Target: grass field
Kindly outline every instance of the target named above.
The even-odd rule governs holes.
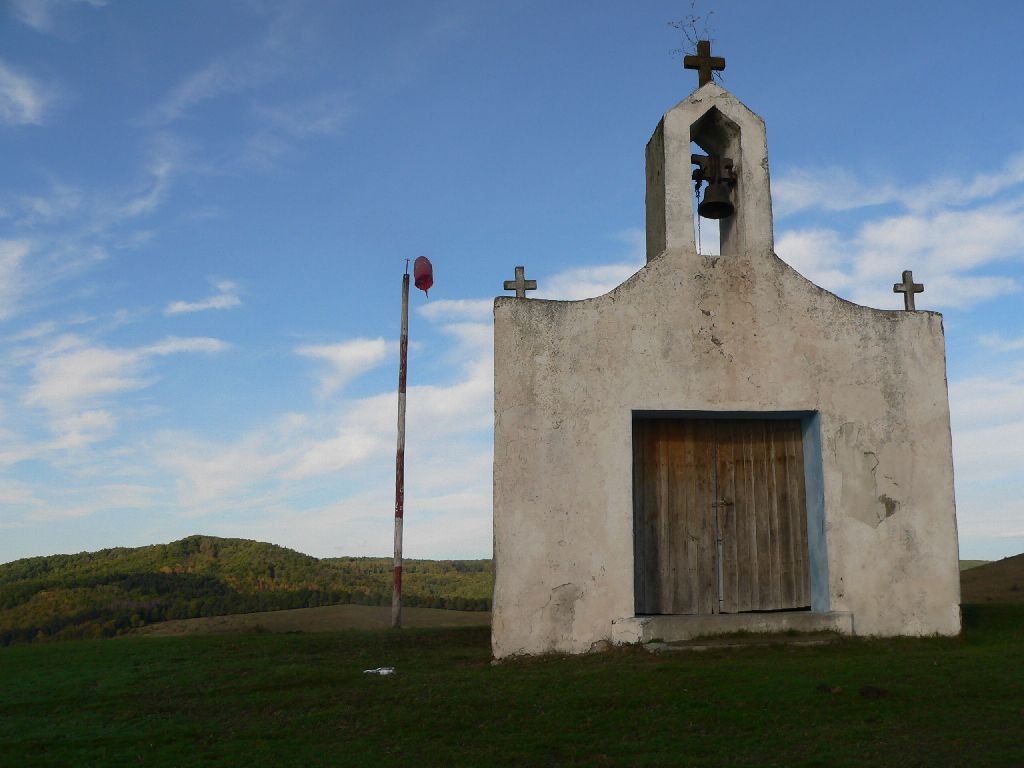
[[[167,621],[140,627],[120,637],[145,636],[179,636],[183,635],[272,632],[281,633],[331,632],[352,629],[385,629],[391,626],[391,606],[384,607],[343,604],[327,606]],[[490,621],[490,613],[481,611],[462,611],[405,607],[402,611],[402,625],[409,628],[487,626]]]
[[[635,647],[582,657],[544,657],[490,666],[487,628],[356,631],[316,634],[203,635],[41,644],[0,649],[0,766],[549,766],[1024,766],[1024,606],[967,606],[964,636],[956,639],[849,640],[822,647],[779,647],[655,655]],[[398,668],[392,677],[367,676],[361,670],[386,664]]]

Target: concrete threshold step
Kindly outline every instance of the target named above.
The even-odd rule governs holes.
[[[764,635],[735,637],[705,638],[682,641],[668,642],[651,641],[641,646],[648,652],[655,653],[689,651],[694,652],[754,647],[777,646],[821,646],[837,642],[843,638],[837,634],[829,634],[797,636],[779,634],[775,635]]]
[[[823,633],[854,634],[852,613],[839,612],[780,611],[703,615],[646,615],[626,617],[612,621],[612,639],[618,643],[671,643],[705,639],[716,635],[735,636],[739,635],[758,636],[810,635]]]

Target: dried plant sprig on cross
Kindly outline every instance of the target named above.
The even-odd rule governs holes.
[[[689,14],[678,20],[667,22],[668,26],[679,31],[682,37],[683,44],[679,47],[670,50],[670,55],[679,58],[696,52],[697,43],[701,40],[707,40],[714,44],[714,27],[711,19],[715,14],[714,10],[709,10],[705,13],[701,13],[698,8],[699,0],[690,0]],[[722,82],[722,72],[714,71],[711,76],[718,82]]]

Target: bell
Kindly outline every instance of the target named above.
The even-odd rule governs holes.
[[[702,217],[715,220],[729,217],[735,212],[735,208],[730,199],[730,185],[724,182],[709,183],[704,193],[702,201],[698,204],[698,214]]]

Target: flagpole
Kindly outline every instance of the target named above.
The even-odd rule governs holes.
[[[409,276],[407,259],[405,272],[402,283],[402,304],[398,393],[398,429],[396,461],[393,589],[391,626],[395,629],[401,628],[402,586],[402,550],[404,503],[404,475],[406,388],[407,371]]]

